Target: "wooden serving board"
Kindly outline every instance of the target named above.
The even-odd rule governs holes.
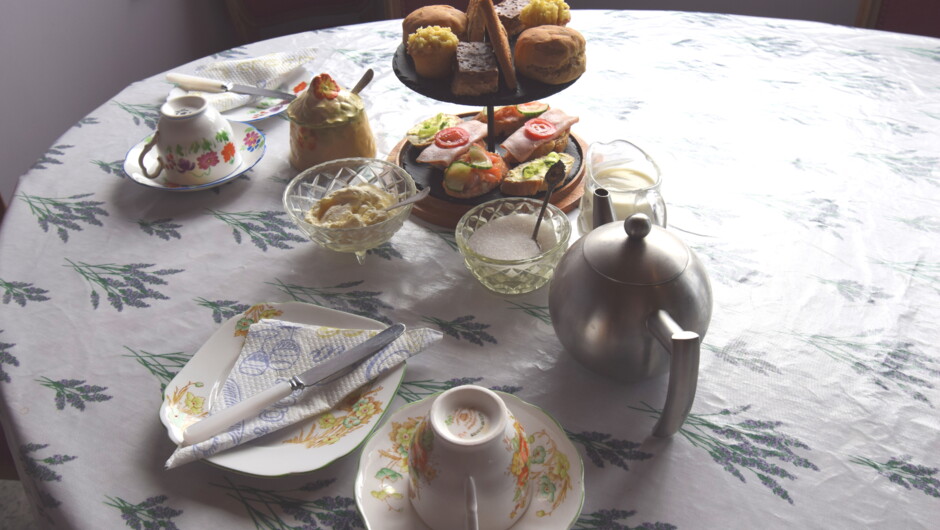
[[[427,186],[432,188],[431,194],[413,206],[412,213],[420,219],[445,228],[456,228],[459,220],[469,210],[481,203],[510,196],[502,193],[497,188],[486,194],[469,199],[460,199],[447,196],[442,190],[443,171],[426,164],[420,164],[420,168],[415,167],[413,148],[407,139],[403,139],[389,153],[387,160],[403,168],[412,175],[419,190]],[[550,203],[567,213],[574,209],[583,194],[582,184],[585,173],[584,155],[588,147],[581,138],[572,132],[568,147],[565,152],[575,157],[574,168],[570,177],[552,193]],[[530,197],[539,199],[544,197],[544,191]]]

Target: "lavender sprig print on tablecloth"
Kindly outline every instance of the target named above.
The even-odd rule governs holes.
[[[188,362],[193,356],[182,352],[177,352],[162,354],[151,353],[143,350],[137,351],[124,345],[124,348],[131,353],[123,356],[136,359],[138,363],[144,367],[160,381],[160,395],[163,396],[167,385]]]
[[[136,530],[160,528],[170,530],[179,530],[172,519],[182,514],[183,510],[176,510],[166,506],[161,506],[169,499],[165,494],[151,497],[140,503],[135,505],[119,497],[106,496],[107,500],[104,504],[117,508],[120,512],[125,525]]]
[[[882,463],[860,456],[851,456],[850,461],[854,463],[870,467],[877,471],[879,475],[886,477],[891,482],[899,485],[909,490],[913,488],[921,491],[925,494],[940,499],[940,481],[936,476],[940,470],[936,468],[929,468],[925,466],[912,464],[909,456],[891,458],[887,461]]]
[[[582,514],[571,528],[571,530],[674,530],[678,527],[674,525],[658,522],[653,523],[645,522],[637,526],[630,526],[619,521],[634,516],[637,510],[603,509],[589,514]]]
[[[616,466],[628,471],[629,467],[626,461],[639,461],[653,458],[654,454],[639,451],[640,443],[627,440],[613,439],[610,434],[584,431],[579,433],[565,430],[568,437],[573,441],[582,445],[588,458],[599,468],[604,468],[605,461]]]
[[[31,169],[38,170],[46,170],[48,164],[57,165],[61,165],[63,162],[57,158],[65,155],[65,150],[75,147],[73,145],[59,144],[61,145],[56,145],[48,149],[31,167]]]
[[[884,165],[895,174],[906,180],[914,183],[922,181],[935,185],[940,185],[940,177],[934,177],[934,168],[940,166],[940,157],[934,156],[924,156],[913,150],[907,150],[896,153],[886,154],[857,153],[856,156],[865,160],[878,162]]]
[[[143,232],[149,235],[155,236],[168,242],[172,238],[181,239],[181,234],[176,230],[183,226],[175,222],[170,218],[164,218],[152,221],[148,221],[144,219],[138,219],[136,222]]]
[[[459,252],[459,247],[456,242],[456,237],[454,231],[434,231],[433,233],[439,237],[443,241],[455,252]]]
[[[67,403],[74,408],[84,411],[86,402],[100,402],[112,399],[112,396],[102,393],[108,388],[95,385],[88,385],[85,380],[69,379],[63,379],[56,381],[50,379],[45,377],[35,380],[43,386],[51,389],[55,391],[55,402],[57,410],[64,410]]]
[[[50,226],[56,226],[59,238],[64,242],[68,242],[69,230],[82,231],[83,227],[79,223],[95,226],[104,226],[97,216],[109,216],[108,212],[99,207],[105,202],[99,201],[81,200],[94,195],[91,193],[73,195],[65,198],[43,197],[18,193],[17,197],[28,205],[31,211],[37,218],[40,228],[45,232],[49,231]]]
[[[521,310],[530,316],[540,320],[546,324],[551,325],[551,318],[548,306],[543,306],[527,303],[519,303],[507,300],[506,302],[510,305],[512,310]]]
[[[403,256],[389,241],[379,246],[365,251],[369,255],[374,255],[384,259],[390,261],[394,258],[403,259]]]
[[[298,489],[263,489],[246,485],[238,485],[226,476],[226,484],[210,484],[228,492],[228,496],[241,502],[257,529],[324,528],[347,530],[366,528],[352,498],[337,496],[314,499],[310,498],[310,493],[330,486],[336,479],[322,480],[308,483]],[[288,521],[291,520],[302,525],[298,527]]]
[[[87,116],[79,120],[74,126],[76,128],[80,128],[86,125],[96,125],[100,123],[97,118],[91,116]]]
[[[885,260],[874,260],[875,262],[889,267],[911,278],[917,279],[927,283],[932,288],[940,292],[940,263],[932,263],[921,260],[910,262],[893,262]]]
[[[124,265],[106,264],[94,265],[81,262],[77,263],[65,258],[69,265],[85,279],[92,287],[90,298],[93,308],[97,309],[100,301],[100,295],[95,287],[100,287],[104,291],[111,306],[121,312],[125,306],[140,308],[146,308],[151,306],[144,300],[169,300],[167,296],[147,286],[150,285],[164,285],[168,283],[161,277],[181,273],[184,269],[161,269],[154,271],[145,271],[155,265],[139,263]]]
[[[222,323],[222,321],[243,313],[251,307],[249,304],[243,304],[233,300],[216,300],[212,301],[202,298],[194,299],[200,306],[208,308],[212,310],[212,318],[215,323]]]
[[[159,110],[162,104],[131,104],[115,101],[114,103],[120,108],[131,115],[135,125],[143,124],[154,131],[161,116]]]
[[[845,279],[839,280],[828,280],[812,274],[813,278],[823,285],[831,285],[835,287],[837,292],[846,299],[852,302],[864,302],[870,304],[875,304],[877,300],[891,299],[891,295],[886,293],[879,287],[872,285],[865,285],[857,281]]]
[[[31,283],[12,281],[10,282],[0,279],[0,287],[4,292],[2,299],[4,304],[8,304],[14,300],[19,306],[24,307],[28,301],[40,302],[49,300],[50,298],[44,295],[49,292],[45,289],[33,286]]]
[[[733,339],[723,346],[719,347],[709,343],[702,343],[702,350],[714,352],[719,360],[723,361],[735,366],[741,366],[761,375],[778,374],[783,372],[773,364],[761,358],[767,352],[760,352],[756,351],[750,347],[746,339],[742,337],[738,337]]]
[[[402,382],[397,392],[398,395],[408,402],[412,403],[433,395],[437,394],[458,386],[474,384],[482,380],[482,377],[467,377],[463,378],[455,378],[445,381],[436,381],[431,379]]]
[[[242,232],[246,235],[255,246],[264,251],[271,247],[282,249],[293,249],[289,242],[300,243],[309,242],[307,238],[291,232],[294,228],[292,222],[286,218],[286,211],[262,211],[228,212],[213,210],[208,210],[213,216],[229,225],[232,229],[233,238],[240,245],[242,241]]]
[[[92,160],[91,163],[95,165],[108,174],[112,174],[121,178],[126,177],[123,169],[124,160],[118,160],[110,162],[107,162],[99,160]]]
[[[68,455],[58,454],[40,459],[34,458],[32,454],[48,447],[48,444],[40,444],[28,443],[20,447],[20,455],[25,474],[36,481],[27,481],[23,483],[27,493],[36,497],[34,505],[42,517],[51,523],[53,519],[46,509],[58,507],[61,503],[45,490],[40,488],[40,482],[61,482],[62,476],[55,472],[50,466],[57,466],[74,460],[78,457]]]
[[[383,293],[380,291],[346,290],[363,284],[363,280],[351,281],[327,287],[321,287],[303,286],[295,284],[287,284],[276,278],[274,283],[267,283],[276,287],[296,301],[305,302],[323,307],[327,307],[367,317],[391,325],[391,320],[379,312],[380,308],[390,310],[394,308],[377,297]]]
[[[11,382],[11,377],[6,371],[6,367],[15,367],[19,366],[19,360],[9,352],[16,344],[10,343],[0,342],[0,382],[4,382],[8,383]],[[0,333],[4,332],[0,329]]]
[[[721,465],[724,470],[746,483],[742,469],[752,472],[776,496],[794,505],[788,491],[776,480],[784,478],[794,480],[796,476],[769,459],[775,459],[798,468],[820,471],[817,466],[807,459],[796,454],[793,449],[810,450],[809,446],[796,438],[777,431],[783,422],[745,419],[734,424],[733,419],[738,415],[751,409],[749,404],[733,410],[725,409],[713,414],[690,414],[678,433],[698,448],[705,449],[715,462]],[[662,411],[642,402],[642,407],[629,407],[635,410],[649,413],[651,417],[659,418]]]
[[[929,380],[940,375],[940,371],[935,360],[929,356],[915,351],[912,343],[892,344],[881,341],[872,343],[867,340],[869,336],[877,336],[879,330],[872,330],[849,338],[818,334],[807,335],[792,333],[790,335],[824,353],[831,358],[846,365],[859,374],[868,376],[873,383],[884,390],[899,389],[913,399],[933,407],[932,401],[919,389],[932,389],[936,386]]]
[[[892,220],[900,222],[912,229],[922,231],[928,233],[933,233],[940,232],[940,217],[925,215],[921,215],[913,218],[891,217]]]
[[[433,317],[422,317],[422,321],[430,323],[437,326],[446,334],[458,340],[464,339],[479,346],[484,346],[484,341],[493,344],[498,343],[496,339],[484,330],[491,325],[476,322],[472,322],[477,318],[472,315],[465,315],[449,321]]]

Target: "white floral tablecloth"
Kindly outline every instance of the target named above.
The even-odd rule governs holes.
[[[168,89],[161,73],[131,85],[69,129],[21,180],[0,232],[0,391],[4,427],[40,523],[63,528],[142,528],[364,528],[352,496],[359,451],[310,474],[278,478],[252,478],[199,462],[166,472],[162,464],[174,448],[157,416],[166,384],[223,321],[259,302],[302,301],[390,322],[437,328],[446,334],[441,344],[411,361],[391,409],[466,381],[504,390],[544,409],[560,421],[585,461],[586,501],[574,528],[935,528],[940,518],[940,125],[940,40],[798,21],[673,12],[575,11],[571,24],[588,38],[588,71],[575,85],[546,101],[582,119],[575,130],[587,141],[629,138],[662,164],[671,229],[694,248],[710,272],[716,307],[703,347],[697,398],[682,432],[666,442],[648,437],[664,400],[666,377],[629,387],[614,384],[582,368],[561,349],[547,315],[547,289],[519,297],[493,295],[467,273],[450,231],[413,219],[360,267],[353,256],[318,248],[293,227],[281,208],[281,192],[295,172],[288,163],[288,122],[280,116],[254,123],[266,134],[267,154],[252,170],[222,187],[194,193],[166,193],[133,184],[120,170],[128,148],[152,132]],[[234,49],[173,69],[189,73],[208,62],[313,46],[321,50],[322,68],[348,87],[369,67],[377,76],[363,93],[382,157],[413,123],[439,111],[471,110],[427,99],[406,89],[392,73],[392,55],[401,38],[398,20],[295,34]]]

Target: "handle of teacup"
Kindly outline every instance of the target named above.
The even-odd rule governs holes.
[[[144,159],[146,155],[157,143],[159,136],[159,132],[158,130],[144,147],[139,157],[138,162],[140,168],[144,176],[151,179],[157,178],[160,174],[164,167],[163,161],[158,156],[157,159],[158,165],[155,174],[150,174],[144,162]]]
[[[472,476],[467,476],[465,483],[466,509],[466,530],[479,530],[478,515],[478,506],[475,482]]]
[[[649,189],[636,195],[635,202],[636,211],[641,212],[650,211],[649,217],[653,223],[666,229],[667,223],[667,214],[665,201],[661,193],[656,189]]]
[[[685,421],[691,409],[696,392],[700,354],[700,337],[697,333],[683,330],[666,311],[660,310],[649,317],[648,326],[655,338],[671,353],[669,379],[666,400],[661,414],[652,434],[657,437],[669,437],[676,433]]]

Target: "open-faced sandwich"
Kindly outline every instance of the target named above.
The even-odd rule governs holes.
[[[448,195],[458,198],[470,198],[480,196],[498,187],[509,170],[502,157],[495,153],[488,152],[479,143],[471,146],[467,152],[459,157],[447,167],[444,173],[443,188]]]
[[[553,151],[558,152],[564,151],[568,143],[571,126],[579,121],[578,117],[568,115],[560,109],[553,108],[546,111],[539,116],[528,120],[500,144],[505,151],[504,158],[508,164],[514,165],[541,157]]]
[[[564,164],[566,177],[572,170],[575,161],[574,157],[566,153],[551,152],[546,155],[529,161],[512,168],[504,178],[500,185],[500,191],[506,195],[521,196],[530,196],[547,190],[548,186],[545,179],[550,167],[560,160]]]
[[[441,130],[435,134],[433,142],[425,148],[417,157],[417,162],[426,163],[443,169],[448,167],[454,160],[469,150],[470,146],[484,138],[487,132],[486,125],[478,121],[469,120]]]
[[[462,121],[460,117],[452,114],[438,113],[437,115],[422,121],[415,125],[407,132],[406,137],[410,144],[416,147],[425,147],[433,143],[435,137],[438,132],[446,128],[455,126]]]
[[[523,126],[526,121],[539,116],[550,108],[547,104],[536,101],[521,104],[499,107],[494,110],[494,132],[497,138],[502,139],[507,137],[518,129]],[[484,123],[488,122],[486,111],[484,108],[473,118]]]

